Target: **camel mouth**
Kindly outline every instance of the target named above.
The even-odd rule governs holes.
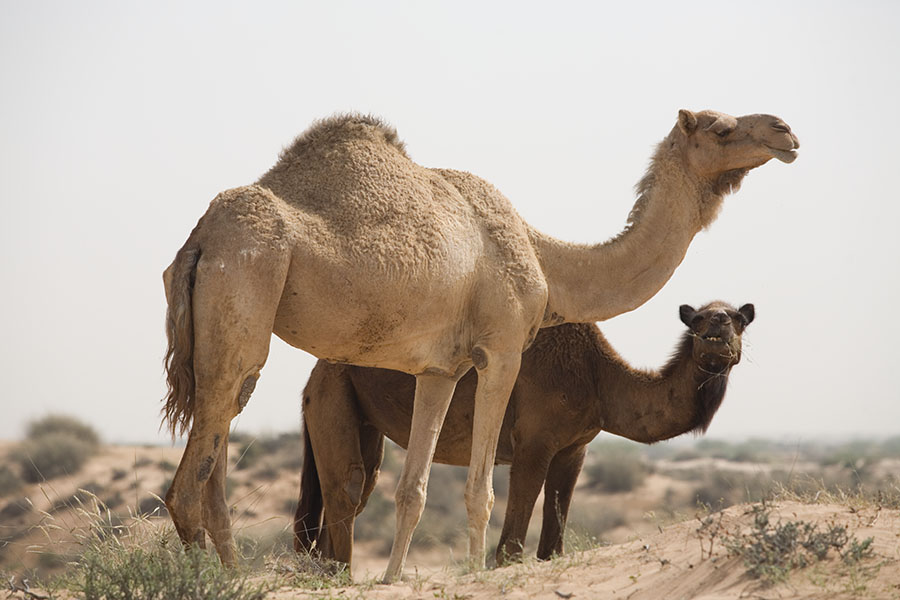
[[[720,335],[707,334],[700,337],[705,341],[721,343],[728,343],[732,336],[726,335],[724,338]]]
[[[734,335],[729,332],[719,332],[715,334],[707,334],[700,336],[702,341],[708,346],[723,348],[730,348],[734,339]]]
[[[784,150],[768,146],[767,145],[768,150],[771,152],[774,157],[783,162],[788,164],[793,162],[798,156],[798,152],[792,149],[790,150]]]

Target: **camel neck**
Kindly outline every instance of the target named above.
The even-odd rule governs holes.
[[[633,310],[651,298],[662,287],[682,261],[695,234],[714,219],[723,197],[713,192],[711,186],[690,176],[684,168],[682,155],[669,137],[660,144],[649,170],[638,186],[638,198],[629,216],[628,225],[619,235],[608,241],[597,245],[582,245],[563,242],[532,229],[529,233],[548,283],[549,297],[544,319],[545,326],[569,322],[596,322]]]
[[[604,431],[643,443],[651,443],[671,438],[689,431],[702,432],[706,430],[724,395],[730,368],[720,374],[711,373],[701,368],[691,357],[692,338],[686,334],[669,363],[661,371],[648,371],[632,369],[617,355],[603,356],[597,366],[597,381],[602,382],[597,400],[596,418]]]

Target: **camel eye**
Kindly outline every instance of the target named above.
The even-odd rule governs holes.
[[[716,133],[717,137],[723,138],[727,137],[733,131],[730,129],[724,129],[717,132]]]

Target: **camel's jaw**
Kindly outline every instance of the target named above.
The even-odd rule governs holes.
[[[773,157],[785,163],[791,163],[798,157],[798,153],[795,149],[785,150],[767,146],[768,151],[771,153]]]

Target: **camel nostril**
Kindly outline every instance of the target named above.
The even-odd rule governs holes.
[[[773,123],[772,122],[771,126],[774,130],[785,133],[791,133],[790,127],[785,123],[781,121],[777,121]]]
[[[720,325],[728,323],[730,319],[727,314],[721,313],[717,313],[711,318],[711,322],[715,323]]]

